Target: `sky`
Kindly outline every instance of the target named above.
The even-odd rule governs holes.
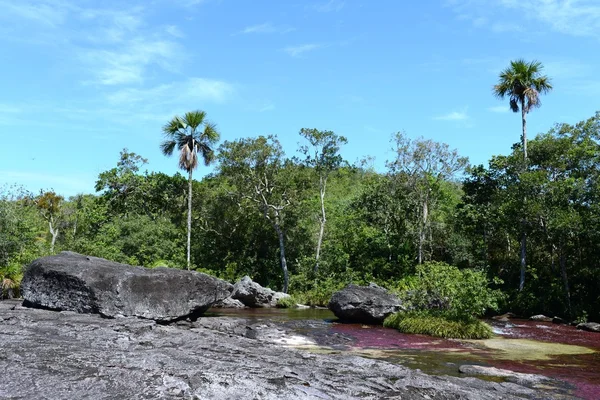
[[[174,116],[200,108],[221,132],[221,142],[262,135],[276,134],[288,156],[297,155],[300,128],[330,130],[349,139],[340,153],[351,163],[370,155],[373,167],[384,172],[386,161],[392,157],[390,138],[396,132],[446,143],[475,164],[486,164],[493,155],[508,154],[513,143],[520,141],[521,117],[509,111],[508,100],[498,100],[491,92],[501,70],[517,58],[542,62],[554,88],[528,116],[529,137],[549,130],[555,123],[575,123],[593,116],[600,106],[600,0],[438,0],[416,1],[378,0],[118,0],[0,0],[0,188],[16,184],[30,191],[53,190],[67,197],[80,193],[93,193],[98,174],[115,167],[123,148],[149,159],[146,170],[177,173],[177,157],[167,158],[159,150],[163,125]],[[213,170],[202,166],[195,173],[197,179]]]

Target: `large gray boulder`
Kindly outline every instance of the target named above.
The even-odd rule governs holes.
[[[153,269],[132,266],[70,252],[63,252],[57,255],[45,257],[35,260],[26,270],[21,285],[22,295],[26,305],[53,309],[74,311],[80,313],[98,313],[106,317],[133,316],[164,322],[168,322],[185,318],[196,318],[209,308],[212,304],[229,296],[232,290],[232,285],[216,278],[200,273],[160,267]]]
[[[374,284],[367,286],[359,286],[351,284],[340,291],[334,293],[329,303],[328,308],[340,319],[344,321],[373,324],[381,324],[385,318],[391,314],[404,310],[400,299],[383,288]]]
[[[231,297],[242,302],[245,306],[257,308],[260,307],[276,307],[279,300],[290,295],[280,292],[276,292],[271,289],[262,287],[261,285],[255,282],[248,276],[244,276],[241,280],[235,283]]]

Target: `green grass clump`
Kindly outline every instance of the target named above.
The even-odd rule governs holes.
[[[295,308],[297,307],[297,303],[296,299],[292,296],[288,296],[290,297],[285,297],[278,299],[277,305],[275,305],[279,308]]]
[[[491,327],[485,323],[475,318],[467,319],[453,319],[441,314],[435,314],[424,312],[410,312],[408,313],[400,312],[391,315],[386,318],[384,322],[385,327],[395,328],[404,333],[417,334],[424,334],[436,337],[462,339],[487,339],[492,337],[493,333]]]

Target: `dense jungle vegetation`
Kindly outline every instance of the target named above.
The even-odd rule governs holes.
[[[446,145],[423,139],[412,140],[398,132],[391,141],[394,151],[385,171],[372,170],[367,161],[351,166],[339,156],[346,139],[326,130],[302,129],[299,138],[302,145],[293,156],[286,156],[276,137],[245,138],[223,143],[206,156],[216,159],[216,171],[200,180],[192,180],[191,269],[207,272],[233,282],[247,274],[261,284],[279,289],[287,288],[289,275],[289,292],[310,303],[326,302],[331,292],[350,282],[361,284],[373,281],[389,288],[409,287],[423,266],[452,264],[458,270],[484,273],[493,288],[501,290],[500,309],[523,314],[544,313],[574,319],[600,319],[600,113],[575,125],[559,124],[528,142],[528,164],[523,171],[523,142],[514,145],[511,154],[493,156],[488,165],[469,166],[467,160]],[[115,167],[98,175],[95,194],[82,194],[66,199],[50,190],[33,195],[17,187],[3,187],[0,196],[0,274],[3,296],[16,295],[24,266],[37,257],[68,250],[147,267],[166,266],[186,269],[188,177],[144,171],[145,158],[126,149],[115,157]],[[524,280],[521,276],[522,240],[526,237],[526,262]]]

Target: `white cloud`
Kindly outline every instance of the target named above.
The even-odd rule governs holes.
[[[575,36],[591,36],[600,38],[600,3],[596,0],[506,0],[491,1],[487,0],[447,0],[446,5],[452,8],[459,19],[470,21],[476,27],[487,27],[496,33],[513,32],[519,32],[527,30],[551,29],[564,34]],[[537,21],[539,25],[534,25],[531,21]]]
[[[345,2],[341,0],[328,0],[328,1],[316,4],[313,7],[316,11],[324,13],[329,12],[338,12],[345,6]]]
[[[295,46],[289,46],[283,49],[288,54],[293,57],[298,57],[307,52],[309,52],[326,46],[322,45],[324,44],[319,44],[314,43],[310,44],[307,44]]]
[[[505,113],[510,111],[510,109],[508,105],[501,105],[503,106],[498,106],[488,107],[487,110],[491,112],[498,113]]]
[[[265,23],[249,26],[237,33],[240,34],[267,34],[278,33],[282,34],[291,32],[295,30],[295,29],[289,26],[276,26],[270,23]]]
[[[462,111],[455,111],[439,116],[433,118],[436,120],[457,121],[463,121],[469,119],[469,117],[466,112],[467,111],[466,109]]]
[[[67,4],[57,1],[44,0],[40,1],[32,1],[22,0],[18,1],[0,1],[0,8],[5,15],[11,15],[18,18],[22,18],[51,27],[56,27],[64,23],[67,17],[68,12],[68,8]]]
[[[230,99],[236,92],[235,85],[224,81],[201,78],[191,78],[185,81],[161,85],[146,89],[127,88],[119,90],[109,95],[108,99],[111,104],[118,105],[137,105],[141,103],[147,108],[154,106],[166,105],[199,100],[217,103],[223,103]]]
[[[270,103],[263,106],[263,107],[259,109],[259,112],[265,112],[274,110],[275,108],[274,104]]]
[[[172,25],[170,25],[165,28],[165,31],[170,35],[177,38],[184,38],[185,36],[183,32],[176,26]]]

